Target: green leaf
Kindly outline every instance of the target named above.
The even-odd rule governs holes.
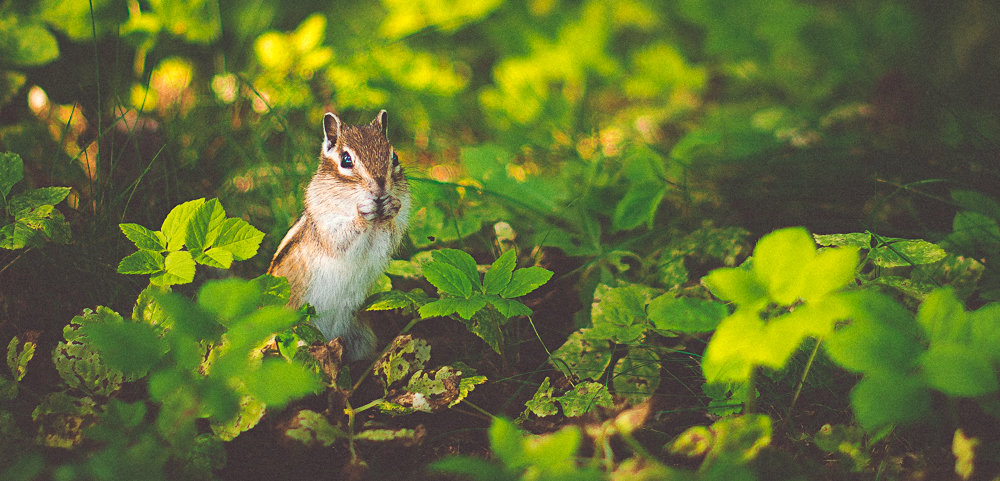
[[[655,393],[660,383],[660,373],[661,359],[654,350],[637,347],[631,347],[626,355],[618,361],[614,369],[613,384],[616,394],[624,398],[632,405],[638,405],[646,400]]]
[[[636,284],[612,288],[602,284],[595,289],[591,315],[593,329],[589,334],[595,338],[611,339],[624,345],[638,341],[649,326],[649,322],[646,316],[646,305],[656,292],[650,288]]]
[[[459,386],[459,392],[456,398],[449,402],[448,407],[453,407],[466,398],[475,388],[475,386],[485,383],[487,380],[486,376],[478,375],[473,376],[463,376],[460,381]]]
[[[818,252],[808,265],[803,276],[803,285],[800,292],[803,299],[807,301],[815,301],[830,293],[843,288],[855,280],[855,274],[858,263],[858,248],[840,247],[838,248],[828,248]]]
[[[122,259],[117,268],[117,272],[121,274],[153,274],[161,272],[165,270],[165,256],[160,253],[148,250],[140,250]]]
[[[801,296],[804,288],[804,279],[805,267],[811,263],[816,255],[816,248],[812,238],[806,229],[799,227],[776,230],[762,237],[755,247],[752,258],[752,270],[756,277],[765,287],[770,299],[781,305],[791,305]]]
[[[992,394],[998,390],[997,374],[987,355],[968,346],[950,342],[932,343],[928,350],[920,356],[919,362],[928,385],[950,396],[961,397],[974,397]]]
[[[0,197],[6,198],[10,191],[13,185],[14,185],[23,179],[23,162],[19,155],[15,153],[4,152],[0,154]]]
[[[26,374],[27,370],[26,365],[33,358],[36,348],[36,342],[30,341],[25,341],[21,346],[19,337],[14,335],[8,345],[7,352],[7,365],[15,382],[20,382]]]
[[[393,290],[376,294],[371,302],[365,310],[377,311],[408,308],[416,308],[418,309],[430,301],[430,299],[422,289],[417,288],[407,292],[397,290]]]
[[[229,218],[224,220],[219,228],[219,233],[214,242],[215,248],[231,252],[234,259],[239,260],[245,260],[255,256],[264,237],[264,233],[251,225],[242,219],[236,218]]]
[[[492,265],[489,270],[485,273],[483,280],[483,292],[490,295],[495,295],[500,293],[510,282],[516,263],[517,258],[514,249],[510,249],[502,254]]]
[[[513,271],[510,283],[500,291],[499,295],[504,298],[514,298],[523,296],[533,291],[547,282],[552,277],[553,272],[538,266],[523,268]]]
[[[971,190],[955,189],[950,192],[952,200],[963,209],[980,213],[985,215],[994,219],[1000,219],[1000,203],[980,192]]]
[[[21,223],[17,222],[0,227],[0,248],[12,250],[24,248],[29,245],[34,245],[40,242],[38,239],[38,232]]]
[[[224,325],[229,325],[234,321],[255,311],[260,303],[261,297],[260,286],[254,282],[236,278],[206,281],[197,294],[197,304],[210,312],[217,315]]]
[[[164,286],[179,284],[184,284],[192,282],[195,274],[195,263],[189,251],[174,251],[168,253],[164,261],[164,273],[155,275],[150,278],[150,282],[155,285]]]
[[[422,319],[437,317],[445,317],[457,312],[460,304],[462,304],[465,299],[450,297],[433,301],[420,307],[418,311]]]
[[[520,476],[506,472],[502,467],[481,458],[460,456],[451,456],[435,461],[428,466],[431,471],[468,477],[476,481],[516,481],[520,479]]]
[[[659,183],[647,183],[632,184],[623,198],[616,206],[612,219],[614,231],[618,231],[634,229],[644,222],[651,227],[655,219],[656,213],[661,202],[667,191],[666,185]]]
[[[494,306],[501,315],[508,319],[519,316],[531,316],[533,312],[532,310],[522,303],[513,299],[506,299],[495,297],[489,297],[487,300]]]
[[[721,268],[713,270],[702,279],[702,283],[709,289],[712,294],[722,300],[733,302],[740,306],[749,306],[760,302],[766,295],[765,288],[757,280],[752,271],[742,267],[735,268]]]
[[[251,282],[255,283],[262,296],[260,302],[262,306],[275,305],[286,305],[290,297],[290,286],[288,280],[283,277],[278,277],[267,274],[263,274],[251,280]]]
[[[256,371],[244,377],[247,389],[250,394],[267,405],[279,408],[291,400],[300,398],[319,391],[322,386],[315,374],[304,366],[273,358],[264,360],[260,368]]]
[[[44,25],[15,17],[10,19],[0,19],[0,56],[8,63],[25,67],[46,65],[59,57],[59,49],[57,40]]]
[[[550,385],[550,378],[546,377],[536,392],[530,400],[525,403],[527,412],[530,412],[539,417],[544,417],[557,414],[558,410],[555,400],[552,395],[554,389]]]
[[[848,324],[837,330],[824,341],[823,345],[831,359],[843,368],[857,372],[895,374],[907,372],[914,364],[916,358],[923,349],[917,339],[916,326],[912,316],[907,310],[887,296],[869,291],[856,291],[841,296],[842,303],[850,310],[845,317],[849,320]]]
[[[958,342],[967,342],[970,334],[969,325],[966,321],[966,313],[962,304],[956,297],[952,288],[947,287],[937,289],[928,295],[918,309],[917,320],[932,345],[937,342],[953,341]]]
[[[971,339],[971,346],[979,352],[989,355],[994,363],[1000,364],[1000,329],[997,328],[997,319],[1000,319],[1000,303],[990,303],[977,310],[968,313],[968,322],[970,327]]]
[[[68,187],[44,187],[36,189],[30,190],[14,196],[9,200],[9,210],[16,217],[26,216],[29,211],[43,206],[49,206],[57,204],[67,197],[71,189]]]
[[[186,239],[188,226],[190,220],[195,213],[205,202],[205,198],[199,198],[175,206],[168,214],[163,222],[160,230],[164,235],[167,240],[167,249],[171,251],[177,251],[183,246]]]
[[[318,445],[328,447],[339,439],[345,439],[349,437],[344,431],[330,424],[328,420],[321,414],[310,410],[301,410],[288,422],[289,428],[283,433],[287,437],[308,446]]]
[[[491,426],[488,432],[491,447],[494,454],[501,462],[509,468],[514,469],[519,468],[531,462],[531,459],[525,454],[523,435],[516,425],[508,420],[501,417],[495,417]]]
[[[161,252],[166,250],[166,237],[160,231],[153,231],[141,225],[132,223],[119,224],[120,229],[125,236],[136,245],[137,249]]]
[[[707,300],[683,297],[676,297],[672,294],[668,293],[652,299],[647,308],[649,318],[657,330],[674,331],[686,333],[700,333],[714,331],[723,318],[729,314],[725,305]]]
[[[853,389],[850,394],[851,404],[857,420],[866,431],[871,433],[880,428],[891,425],[900,425],[922,420],[931,414],[930,396],[924,383],[921,379],[911,376],[874,374],[865,376]]]
[[[449,263],[439,261],[435,261],[427,264],[423,268],[424,274],[427,280],[441,292],[464,298],[468,298],[471,295],[473,286],[468,276],[457,267]]]
[[[208,249],[218,239],[223,222],[226,218],[224,209],[218,199],[210,199],[199,206],[189,218],[185,239],[185,245],[191,252],[199,252]]]
[[[610,408],[614,405],[610,394],[606,386],[602,384],[594,382],[582,382],[573,387],[574,389],[561,396],[556,399],[562,407],[564,415],[568,417],[577,417],[585,414],[598,407]]]
[[[218,247],[213,247],[208,250],[197,254],[194,259],[197,263],[223,269],[227,269],[230,268],[234,259],[232,252]]]
[[[864,233],[830,234],[827,235],[813,234],[813,237],[816,243],[822,246],[854,247],[860,249],[871,249],[871,233],[866,232]]]
[[[154,327],[144,323],[125,322],[121,323],[103,323],[87,325],[81,328],[82,334],[88,337],[92,346],[101,354],[101,358],[110,368],[120,370],[125,376],[136,378],[143,376],[160,361],[166,351],[166,344],[158,335]]]
[[[570,334],[566,342],[550,355],[550,363],[562,372],[566,377],[595,380],[601,377],[610,363],[612,354],[610,342],[603,340],[592,340],[590,329],[581,329]]]
[[[738,310],[720,323],[707,346],[702,361],[702,368],[706,381],[710,383],[729,382],[743,382],[748,380],[753,369],[759,362],[758,350],[765,346],[765,324],[754,311]]]
[[[872,259],[875,264],[882,267],[898,267],[928,264],[939,261],[947,255],[946,251],[935,244],[919,239],[914,240],[890,238],[883,238],[881,243],[872,251]]]
[[[479,287],[481,283],[475,260],[467,253],[463,251],[455,249],[441,249],[432,252],[432,256],[435,262],[443,263],[454,267],[469,279],[470,286]]]

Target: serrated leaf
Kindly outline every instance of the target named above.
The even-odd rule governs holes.
[[[992,365],[988,356],[967,346],[951,342],[932,343],[928,350],[920,356],[919,364],[929,386],[950,396],[961,397],[972,397],[983,396],[996,392],[998,388],[997,374]]]
[[[813,238],[818,245],[825,246],[851,247],[867,249],[871,248],[871,233],[866,232],[864,233],[830,234],[826,235],[817,234],[813,234]]]
[[[473,286],[468,276],[457,267],[448,263],[439,261],[435,261],[427,264],[423,267],[425,278],[441,292],[464,298],[468,298],[471,295]]]
[[[198,263],[212,267],[226,269],[230,268],[234,259],[232,252],[218,247],[213,247],[205,251],[198,253],[193,259]]]
[[[19,155],[15,153],[5,152],[0,154],[0,197],[6,198],[10,191],[13,185],[14,185],[23,179],[23,162]]]
[[[224,209],[218,199],[210,199],[199,206],[191,216],[188,222],[185,240],[186,247],[193,252],[199,252],[210,248],[219,236],[223,223],[226,218]]]
[[[150,282],[155,285],[166,286],[178,284],[183,284],[192,282],[195,274],[195,263],[189,251],[174,251],[168,253],[164,261],[164,272],[151,277]]]
[[[257,310],[261,297],[260,287],[254,282],[234,278],[213,280],[205,282],[198,292],[197,299],[197,304],[218,317],[224,325],[229,325],[234,321]]]
[[[24,224],[17,222],[0,227],[0,248],[12,250],[24,248],[29,245],[35,245],[38,241],[39,235],[37,231],[31,229]]]
[[[532,310],[522,303],[513,299],[506,299],[495,297],[489,297],[487,300],[494,306],[501,315],[508,319],[519,316],[532,316]]]
[[[432,252],[433,261],[449,264],[455,267],[467,277],[471,285],[478,288],[481,284],[476,262],[469,254],[463,251],[455,249],[440,249]]]
[[[143,226],[133,223],[124,223],[119,225],[120,229],[125,236],[136,245],[137,249],[160,252],[166,249],[166,238],[160,231],[153,231]]]
[[[255,256],[264,237],[264,232],[257,229],[242,219],[236,218],[224,219],[219,229],[219,233],[214,243],[216,248],[226,250],[232,253],[234,260],[245,260]]]
[[[649,326],[649,322],[646,316],[646,306],[656,293],[653,289],[643,285],[635,284],[614,288],[601,284],[594,291],[594,302],[591,309],[591,319],[593,327],[589,334],[594,338],[610,339],[618,343],[629,344],[639,340]]]
[[[538,266],[531,267],[514,270],[509,284],[500,291],[499,295],[504,298],[514,298],[523,296],[533,291],[547,282],[552,277],[553,272]]]
[[[460,381],[459,388],[459,395],[447,405],[449,407],[453,407],[466,398],[475,388],[475,386],[485,383],[487,379],[486,376],[478,375],[472,376],[463,376]]]
[[[487,294],[494,295],[499,294],[510,282],[516,263],[516,254],[512,248],[502,254],[491,266],[489,270],[485,273],[483,280],[483,292]]]
[[[726,306],[716,302],[700,299],[682,297],[678,298],[669,293],[655,298],[648,304],[647,310],[649,318],[656,329],[692,333],[710,332],[716,328],[721,320],[729,314]]]
[[[530,400],[525,403],[526,410],[534,414],[539,417],[544,417],[556,414],[558,413],[558,408],[552,394],[554,389],[550,385],[550,378],[546,377],[536,392]]]
[[[117,268],[117,272],[121,274],[153,274],[161,272],[165,270],[165,257],[161,253],[148,250],[140,250],[122,259]]]
[[[9,199],[9,211],[16,217],[20,217],[33,209],[43,206],[57,204],[66,198],[70,192],[70,187],[44,187],[36,189],[30,190],[14,196]]]
[[[418,312],[423,319],[434,317],[443,317],[448,316],[457,312],[460,304],[465,299],[450,297],[433,301],[420,307]]]
[[[406,292],[395,290],[379,293],[374,296],[372,301],[366,309],[375,311],[414,307],[418,309],[429,302],[431,298],[421,289],[416,288]]]
[[[566,376],[571,378],[590,379],[594,380],[600,378],[610,363],[611,359],[611,344],[605,340],[593,340],[589,337],[590,329],[581,329],[570,334],[565,343],[550,355],[550,363],[558,369]]]
[[[205,202],[205,198],[200,198],[185,202],[174,207],[168,214],[163,222],[160,230],[164,235],[167,240],[167,249],[171,251],[177,251],[183,246],[187,235],[187,228],[191,218],[195,213]]]

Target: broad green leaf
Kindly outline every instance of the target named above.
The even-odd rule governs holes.
[[[435,261],[427,264],[423,268],[424,274],[427,280],[441,292],[464,298],[468,298],[472,294],[473,286],[468,276],[457,267],[449,263],[440,261]]]
[[[429,469],[432,471],[468,477],[476,481],[516,481],[522,478],[518,476],[507,472],[499,465],[481,458],[461,456],[450,456],[435,461],[428,465]]]
[[[383,380],[386,388],[409,377],[412,373],[424,369],[425,365],[430,358],[430,346],[424,340],[407,335],[401,335],[394,339],[391,347],[375,364],[373,370]]]
[[[756,277],[765,287],[770,298],[780,305],[791,305],[803,294],[805,269],[813,260],[816,255],[814,240],[804,228],[796,227],[777,230],[762,237],[754,249],[752,261],[752,270]]]
[[[963,209],[980,213],[992,218],[1000,220],[1000,203],[980,192],[971,190],[955,189],[950,192],[952,200]]]
[[[191,252],[199,252],[211,248],[219,236],[223,223],[226,218],[224,209],[218,199],[210,199],[199,206],[189,218],[185,240],[185,245]]]
[[[171,251],[177,251],[182,247],[186,239],[188,225],[191,218],[195,213],[205,202],[205,198],[199,198],[175,206],[168,214],[163,222],[160,230],[167,240],[167,249]]]
[[[148,250],[140,250],[122,259],[117,268],[117,272],[121,274],[153,274],[164,271],[165,267],[165,256],[160,253]]]
[[[469,254],[463,251],[455,249],[442,249],[431,252],[435,262],[448,264],[454,267],[468,279],[470,286],[478,288],[481,284],[476,262]]]
[[[160,231],[153,231],[141,225],[132,223],[119,224],[120,229],[125,236],[136,245],[137,249],[159,252],[166,250],[166,238]]]
[[[970,345],[979,352],[989,355],[995,364],[1000,364],[1000,329],[998,329],[998,320],[1000,320],[1000,303],[991,303],[974,311],[967,313],[971,336],[971,341]]]
[[[602,376],[610,363],[612,354],[610,342],[605,340],[592,340],[589,329],[581,329],[570,334],[566,342],[550,355],[550,363],[558,369],[568,378],[573,378],[597,380]]]
[[[5,152],[0,153],[0,198],[6,198],[10,191],[13,185],[14,185],[23,179],[23,163],[19,155],[15,153]]]
[[[9,201],[9,211],[16,217],[20,217],[25,215],[30,211],[39,207],[57,204],[66,198],[69,194],[71,189],[68,187],[43,187],[36,189],[30,190],[11,197]]]
[[[227,336],[234,346],[243,346],[247,348],[255,347],[267,340],[270,336],[293,326],[300,319],[297,313],[283,306],[276,306],[272,305],[261,308],[231,323]]]
[[[647,308],[649,319],[657,330],[674,331],[686,333],[699,333],[713,331],[728,314],[726,306],[717,302],[695,298],[677,297],[669,293],[652,299]]]
[[[154,327],[144,323],[125,322],[121,323],[102,323],[87,325],[81,328],[82,334],[88,337],[92,346],[101,354],[101,358],[110,368],[120,370],[125,376],[135,378],[143,376],[158,363],[166,351],[166,344],[158,335]]]
[[[178,284],[184,284],[192,282],[195,274],[195,263],[189,251],[174,251],[168,253],[164,261],[164,273],[155,275],[150,278],[150,282],[155,285],[166,286]]]
[[[552,277],[553,272],[538,266],[534,266],[514,270],[510,282],[498,294],[504,298],[513,298],[522,296],[528,294],[547,282]]]
[[[488,431],[491,447],[494,455],[506,466],[511,469],[519,468],[528,464],[532,461],[525,452],[524,445],[524,435],[516,425],[507,419],[500,417],[495,417],[491,426]]]
[[[556,399],[562,407],[564,415],[568,417],[577,417],[585,414],[599,407],[609,408],[613,406],[613,401],[607,387],[602,384],[594,382],[580,382],[572,390],[556,398]]]
[[[233,321],[251,313],[257,309],[261,299],[261,292],[259,286],[251,281],[233,278],[207,281],[199,290],[197,298],[197,304],[213,314],[217,315],[224,325],[230,325]]]
[[[531,469],[536,470],[541,474],[540,479],[593,479],[589,476],[576,473],[577,469],[575,457],[583,438],[582,432],[579,427],[570,425],[552,434],[533,436],[524,443],[525,455],[531,462]]]
[[[371,302],[364,310],[376,311],[407,308],[419,308],[428,303],[430,299],[422,289],[416,288],[407,292],[397,290],[393,290],[376,294]]]
[[[360,432],[355,435],[356,440],[380,442],[399,440],[407,440],[414,443],[417,439],[418,435],[416,430],[407,428],[401,428],[399,429],[368,429]]]
[[[169,321],[169,327],[164,325],[196,340],[213,342],[217,340],[224,330],[212,314],[197,304],[177,293],[158,291],[143,291],[149,292],[149,296],[153,299]]]
[[[20,249],[30,245],[35,245],[40,242],[38,232],[19,222],[17,222],[0,227],[0,248],[9,249],[9,250]]]
[[[996,253],[1000,248],[1000,226],[998,226],[997,220],[976,212],[968,211],[961,211],[956,214],[953,221],[953,234],[947,238],[961,249],[976,252]]]
[[[707,345],[702,362],[702,368],[706,381],[710,383],[729,382],[742,382],[748,379],[755,365],[759,363],[760,355],[759,351],[765,344],[765,324],[755,313],[744,310],[738,310],[721,322]]]
[[[868,374],[850,392],[851,403],[856,419],[867,432],[871,433],[880,428],[890,425],[901,425],[921,420],[931,414],[931,400],[926,386],[922,380],[916,377],[903,375]]]
[[[532,316],[532,310],[522,303],[513,299],[506,299],[495,297],[486,298],[497,310],[503,316],[508,319],[519,316]]]
[[[613,229],[617,231],[634,229],[645,222],[650,228],[655,220],[656,213],[667,189],[663,183],[648,183],[632,184],[622,199],[616,206],[612,219]]]
[[[734,268],[721,268],[713,270],[702,279],[702,283],[708,288],[713,295],[724,301],[730,301],[740,306],[750,306],[758,303],[765,299],[766,293],[765,288],[757,280],[752,271],[742,267]]]
[[[830,293],[842,288],[855,280],[855,275],[858,263],[858,249],[849,247],[826,248],[817,253],[810,263],[806,266],[801,293],[802,298],[807,301],[815,301]]]
[[[742,464],[754,460],[762,449],[770,445],[772,437],[772,424],[770,416],[759,414],[747,414],[742,416],[728,417],[715,422],[710,428],[713,435],[713,446],[703,462],[704,469],[709,472],[714,465],[729,463]]]
[[[503,340],[503,333],[500,329],[500,322],[504,320],[491,311],[487,310],[481,310],[469,320],[461,319],[461,321],[469,331],[481,338],[485,342],[498,354],[502,354]]]
[[[268,406],[279,408],[292,400],[317,392],[322,386],[315,374],[304,366],[287,362],[281,359],[272,358],[264,360],[259,369],[243,377],[248,392],[253,396]]]
[[[495,295],[500,293],[510,282],[516,263],[517,258],[514,249],[510,249],[502,254],[492,265],[489,270],[485,273],[483,280],[483,292],[490,295]]]
[[[289,428],[285,430],[284,435],[307,446],[319,445],[325,447],[329,447],[339,439],[345,439],[349,436],[343,430],[330,424],[328,420],[321,414],[310,410],[300,410],[288,424]]]
[[[919,239],[914,240],[894,239],[884,239],[884,243],[874,248],[871,256],[874,263],[882,267],[897,267],[928,264],[939,261],[947,255],[946,251],[935,244]]]
[[[998,390],[997,373],[994,369],[989,356],[970,347],[952,342],[933,342],[928,350],[920,356],[919,364],[922,369],[924,378],[929,386],[950,396],[961,397],[974,397],[992,394]]]
[[[123,381],[123,376],[120,370],[110,368],[103,360],[99,353],[91,345],[88,339],[82,332],[84,327],[99,324],[119,324],[123,322],[120,315],[107,307],[99,306],[95,310],[85,309],[82,314],[74,317],[62,330],[65,341],[61,341],[52,352],[52,360],[60,376],[69,387],[94,395],[107,396],[120,388]]]
[[[278,277],[267,274],[263,274],[250,281],[256,284],[262,296],[261,301],[261,306],[276,305],[286,305],[290,297],[290,286],[288,280],[283,277]]]
[[[823,343],[827,353],[834,362],[846,369],[857,372],[894,374],[907,372],[914,364],[916,358],[923,349],[917,338],[916,327],[912,315],[896,302],[886,296],[872,292],[859,291],[842,296],[844,303],[848,305],[850,312],[847,325],[834,331]]]
[[[454,297],[446,297],[428,303],[420,307],[418,311],[422,319],[434,317],[444,317],[458,312],[460,308],[467,309],[467,305],[470,300]]]
[[[594,327],[589,334],[595,338],[610,339],[623,344],[633,343],[640,339],[645,331],[649,326],[649,322],[646,316],[646,305],[656,293],[649,287],[636,284],[612,288],[602,284],[595,289],[594,300],[591,311],[591,320]]]
[[[219,228],[219,233],[214,242],[215,248],[230,251],[235,260],[245,260],[255,256],[264,237],[264,232],[257,229],[244,220],[237,218],[229,218],[224,220]]]
[[[962,304],[956,297],[951,287],[937,289],[926,297],[918,310],[917,319],[927,339],[933,344],[937,342],[967,342],[970,334],[966,313]]]
[[[456,311],[462,319],[468,320],[472,318],[474,314],[475,314],[486,306],[487,300],[480,295],[476,295],[468,299],[460,299],[456,306]]]
[[[635,347],[631,347],[626,355],[618,361],[614,369],[613,384],[616,395],[623,397],[632,405],[637,405],[648,399],[656,390],[660,383],[660,369],[661,363],[660,358],[654,350]]]
[[[46,65],[59,57],[59,49],[57,39],[42,24],[32,22],[26,19],[16,19],[16,17],[0,18],[0,57],[3,57],[6,63],[27,67]]]

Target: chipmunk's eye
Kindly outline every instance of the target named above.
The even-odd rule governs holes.
[[[399,164],[399,160],[398,156],[394,151],[392,155],[393,166],[398,166]]]
[[[344,151],[341,155],[341,160],[340,167],[347,169],[352,169],[354,165],[353,158],[349,152]]]

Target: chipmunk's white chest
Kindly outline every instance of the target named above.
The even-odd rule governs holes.
[[[320,331],[329,338],[338,337],[346,334],[342,330],[347,329],[352,323],[354,312],[364,300],[372,284],[387,265],[393,246],[389,231],[382,229],[365,229],[356,236],[346,249],[332,254],[326,253],[319,254],[309,263],[310,281],[303,300],[316,308],[317,315],[313,322]]]

